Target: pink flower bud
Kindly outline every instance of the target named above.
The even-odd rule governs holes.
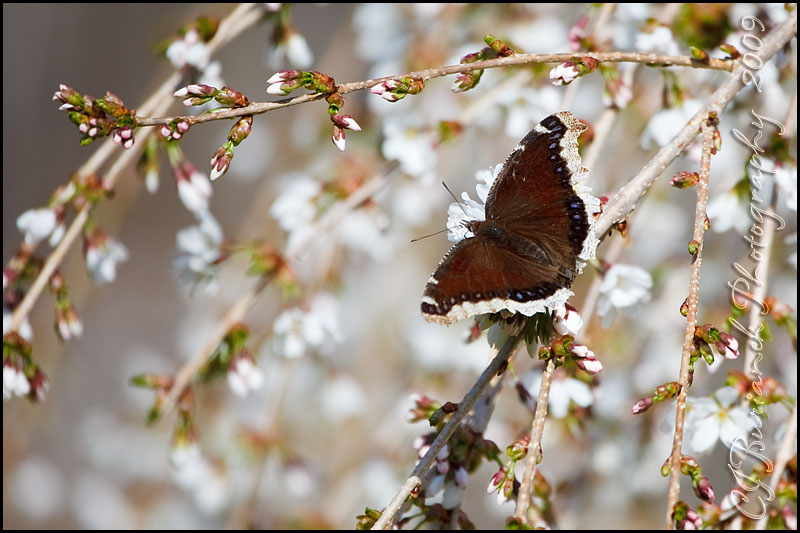
[[[349,129],[353,131],[361,131],[361,128],[355,120],[351,116],[347,115],[336,114],[331,116],[331,120],[338,126],[343,129]]]
[[[643,398],[637,401],[634,405],[632,409],[632,414],[636,415],[644,412],[652,406],[653,402],[652,398],[648,397],[647,398]]]

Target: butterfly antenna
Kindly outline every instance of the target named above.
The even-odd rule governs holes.
[[[443,180],[442,184],[443,186],[455,201],[461,208],[465,215],[468,220],[471,220],[463,205],[449,188]]]
[[[416,238],[411,240],[410,242],[413,243],[429,237],[437,235],[444,232],[449,231],[450,228],[446,228],[442,230],[440,230],[431,234]]]

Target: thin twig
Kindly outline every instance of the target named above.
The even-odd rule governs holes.
[[[458,405],[456,412],[452,414],[450,418],[431,445],[429,450],[419,462],[390,503],[385,509],[372,528],[374,530],[388,529],[392,527],[400,515],[400,511],[405,501],[417,487],[421,485],[424,475],[428,472],[441,448],[446,444],[461,422],[472,409],[498,371],[515,352],[522,336],[516,336],[508,339],[496,356],[483,372]]]
[[[711,96],[704,107],[698,111],[682,129],[643,167],[641,171],[624,186],[619,191],[608,203],[596,224],[596,233],[600,238],[617,222],[622,220],[629,212],[633,210],[641,198],[656,179],[696,136],[702,122],[711,110],[721,113],[722,109],[744,88],[743,74],[747,69],[740,64],[730,76]],[[796,31],[797,19],[797,10],[792,10],[784,22],[775,28],[763,41],[763,48],[754,54],[761,62],[765,63],[793,38]]]
[[[87,204],[76,215],[58,245],[49,255],[42,268],[20,303],[14,310],[8,331],[16,331],[29,314],[50,279],[80,234],[92,208],[93,204]],[[261,18],[260,8],[251,4],[240,4],[221,22],[217,33],[208,45],[211,54]],[[174,101],[170,95],[182,77],[179,73],[174,73],[137,109],[141,113],[164,113]],[[110,189],[115,185],[123,169],[136,160],[150,131],[137,137],[138,142],[130,149],[121,154],[104,178],[104,186]],[[107,159],[118,149],[111,139],[107,139],[77,171],[77,175],[83,177],[96,173]]]
[[[239,298],[218,323],[207,341],[177,372],[171,389],[161,406],[162,414],[166,415],[172,410],[183,391],[188,386],[228,332],[234,325],[242,321],[255,304],[261,294],[267,287],[272,278],[268,277],[260,280],[254,287]],[[313,229],[289,247],[285,256],[289,263],[296,261],[320,239],[328,229],[335,225],[353,209],[375,194],[387,181],[398,165],[394,163],[387,165],[385,170],[368,181],[344,200],[334,206],[322,216]]]
[[[705,121],[702,128],[703,144],[700,178],[698,184],[693,240],[696,244],[697,248],[692,260],[690,275],[687,322],[681,359],[679,383],[680,389],[677,400],[675,430],[670,462],[671,466],[666,517],[666,528],[671,530],[674,526],[672,514],[674,506],[678,500],[680,487],[680,470],[686,402],[689,384],[689,370],[692,344],[694,340],[699,296],[699,284],[707,203],[711,153],[715,126]]]
[[[338,85],[337,90],[341,95],[370,88],[384,81],[400,78],[410,77],[427,80],[455,74],[485,69],[519,65],[566,62],[578,58],[589,57],[601,62],[631,62],[663,67],[676,66],[717,70],[731,72],[736,61],[712,59],[707,63],[702,63],[689,56],[663,56],[656,54],[644,54],[636,52],[608,52],[604,53],[584,52],[576,53],[540,54],[515,54],[510,56],[464,64],[452,65]],[[151,117],[137,117],[137,125],[142,127],[168,124],[176,120],[185,121],[190,125],[217,120],[221,120],[250,115],[257,115],[280,109],[321,99],[328,95],[324,93],[312,93],[275,102],[257,102],[244,107],[191,116]]]
[[[752,302],[763,302],[767,294],[771,253],[777,222],[768,216],[769,222],[765,221],[763,229],[764,233],[760,240],[761,259],[759,269],[763,275],[762,282],[755,287],[753,291]],[[754,362],[757,352],[755,343],[747,342],[745,349],[743,361],[744,367],[743,371],[750,381],[757,379]],[[758,334],[762,327],[763,316],[759,305],[751,305],[749,311],[748,330],[754,334]],[[793,133],[797,109],[797,93],[796,90],[784,125],[784,134],[791,140]],[[769,211],[774,213],[777,205],[778,184],[773,180]]]
[[[519,490],[514,516],[518,520],[523,524],[527,523],[528,510],[532,500],[533,483],[541,448],[541,444],[547,411],[550,390],[555,366],[552,359],[547,362],[540,385],[535,415],[531,430],[525,469]]]
[[[790,416],[787,429],[775,458],[775,467],[771,475],[769,486],[774,492],[788,461],[792,456],[795,448],[794,444],[797,437],[797,406],[795,405]],[[766,295],[767,283],[769,279],[769,266],[776,225],[769,222],[764,229],[762,255],[763,282],[754,289],[753,302],[763,301]],[[795,92],[784,123],[784,134],[790,143],[793,136],[796,123],[797,103],[797,91],[795,87]],[[751,348],[752,343],[748,342],[745,354],[744,372],[751,379],[757,379],[752,371],[756,351]],[[750,331],[759,331],[761,327],[762,316],[759,307],[752,304],[749,325]],[[771,212],[775,211],[777,200],[778,184],[774,182],[770,206]],[[767,514],[766,514],[756,522],[754,530],[765,530],[767,522]]]
[[[792,458],[795,453],[795,441],[797,437],[797,408],[796,403],[789,418],[787,428],[781,443],[776,457],[774,469],[772,473],[769,485],[773,493],[776,489],[788,461]],[[763,517],[759,519],[754,528],[756,530],[765,530],[768,516],[766,512]]]

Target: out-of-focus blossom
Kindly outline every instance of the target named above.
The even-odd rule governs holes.
[[[174,68],[180,70],[188,66],[192,66],[202,71],[208,65],[210,58],[210,51],[206,43],[203,42],[197,30],[191,29],[184,34],[182,38],[177,39],[167,48],[166,55],[172,64]]]
[[[593,395],[591,390],[587,384],[582,381],[569,377],[562,379],[554,378],[551,384],[549,400],[549,412],[556,418],[565,418],[569,412],[569,407],[573,403],[581,407],[588,407],[592,405],[593,401]],[[538,397],[541,380],[541,373],[532,374],[525,380],[527,388],[534,397]]]
[[[129,256],[128,250],[123,244],[102,232],[98,231],[92,236],[86,239],[85,254],[86,265],[93,282],[97,285],[113,282],[116,277],[116,273],[118,264],[127,260]]]
[[[650,297],[650,290],[653,285],[652,278],[648,272],[636,266],[619,263],[615,263],[605,274],[600,287],[600,298],[597,305],[597,313],[604,318],[604,324],[607,316],[609,323],[613,320],[616,309],[630,308],[641,303],[649,301]]]
[[[723,233],[733,229],[739,234],[743,235],[748,232],[752,224],[749,204],[741,198],[735,187],[734,189],[715,195],[708,204],[707,209],[707,215],[711,223],[711,229],[717,233]]]
[[[797,166],[788,163],[776,166],[772,162],[775,172],[775,181],[780,191],[780,197],[784,202],[787,208],[792,211],[797,212]]]
[[[229,387],[237,396],[242,397],[247,396],[249,392],[258,390],[264,385],[264,375],[260,368],[257,367],[251,355],[247,352],[235,355],[231,362],[227,375],[227,380]]]
[[[348,214],[339,224],[335,231],[338,241],[349,249],[365,254],[377,261],[382,261],[392,256],[395,246],[392,236],[388,233],[389,221],[385,214],[376,207],[370,207],[356,210]]]
[[[274,348],[276,353],[287,358],[296,358],[302,356],[311,350],[318,350],[328,343],[339,342],[342,337],[338,315],[338,306],[333,296],[326,293],[319,293],[310,302],[307,310],[292,308],[283,311],[276,319],[273,326],[275,344]]]
[[[713,397],[694,399],[690,398],[687,402],[686,433],[686,441],[696,454],[704,454],[710,452],[720,439],[729,449],[738,438],[746,439],[747,435],[756,425],[747,408],[740,406],[738,392],[732,387],[723,387],[715,392]]]
[[[428,132],[408,126],[404,119],[386,118],[383,130],[385,136],[382,146],[382,153],[387,160],[398,160],[402,171],[418,179],[424,184],[431,184],[435,177],[435,169],[437,162],[437,154],[435,150],[436,137],[433,132]]]
[[[215,294],[218,287],[217,278],[219,270],[218,261],[222,254],[223,234],[222,228],[209,212],[205,212],[199,218],[199,224],[180,230],[176,237],[176,246],[179,253],[174,262],[181,279],[192,285],[199,283],[205,285],[205,292],[210,295]]]
[[[51,235],[57,227],[57,221],[56,210],[52,208],[35,208],[23,212],[17,219],[17,226],[20,232],[24,234],[25,243],[32,245],[36,244]]]
[[[319,396],[320,406],[325,417],[333,424],[340,424],[348,419],[363,414],[369,407],[369,399],[363,388],[353,377],[342,374],[337,374],[325,381]]]
[[[80,317],[77,313],[74,307],[71,305],[65,309],[56,309],[56,323],[55,325],[57,334],[62,341],[66,341],[73,337],[81,337],[83,330],[83,324]]]
[[[31,385],[24,372],[20,367],[14,364],[9,359],[3,360],[3,399],[8,400],[15,396],[26,396],[31,390]]]
[[[505,134],[514,139],[519,139],[526,135],[542,118],[559,110],[562,96],[560,90],[550,85],[538,89],[534,89],[527,86],[513,88],[505,91],[498,96],[499,103],[506,108]]]
[[[310,67],[314,61],[314,56],[305,38],[299,33],[292,31],[288,37],[277,44],[268,57],[269,66],[274,70],[278,70],[287,64],[292,67],[303,69]]]
[[[681,107],[674,107],[660,110],[652,116],[641,137],[641,145],[643,149],[650,149],[654,145],[662,147],[669,143],[672,139],[680,130],[702,106],[702,102],[694,99],[686,99]]]
[[[284,231],[288,232],[287,248],[292,248],[308,234],[319,211],[318,198],[322,191],[322,184],[305,174],[295,172],[285,175],[282,181],[288,182],[286,188],[277,198],[270,209],[270,213]]]
[[[462,204],[453,202],[449,205],[447,225],[448,231],[448,240],[455,242],[474,236],[465,224],[470,221],[485,221],[485,203],[492,185],[502,171],[503,165],[499,164],[488,170],[483,170],[476,172],[476,179],[480,182],[476,186],[476,191],[479,201],[474,201],[466,191],[462,192]]]
[[[27,317],[22,322],[17,332],[22,338],[29,342],[31,342],[33,338],[33,331],[30,323]],[[3,306],[3,335],[9,332],[9,328],[11,324],[13,314],[11,310]]]
[[[652,32],[648,33],[643,32],[638,34],[636,38],[636,50],[643,53],[652,53],[669,56],[676,56],[680,55],[680,50],[673,36],[672,32],[668,27],[662,26],[657,26]]]
[[[184,159],[180,164],[173,168],[177,184],[179,197],[186,208],[197,215],[202,212],[206,212],[208,208],[213,191],[209,178],[194,167],[188,159]]]
[[[384,61],[397,58],[406,52],[410,37],[406,29],[400,5],[390,4],[378,4],[362,3],[355,9],[353,17],[353,27],[356,38],[355,52],[363,59],[370,62]]]
[[[603,93],[602,98],[604,105],[611,107],[615,107],[618,109],[625,109],[633,97],[633,92],[629,85],[625,83],[620,79],[607,82],[606,87]]]
[[[6,493],[15,504],[26,515],[35,520],[47,519],[54,514],[62,507],[65,494],[64,490],[66,485],[63,473],[56,465],[43,456],[28,454],[14,467]]]
[[[171,451],[170,460],[172,467],[172,477],[177,485],[193,494],[195,501],[200,509],[206,513],[213,514],[222,509],[228,497],[228,491],[223,474],[216,465],[204,456],[198,445],[194,442],[177,444]]]

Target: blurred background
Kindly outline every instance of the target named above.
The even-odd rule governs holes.
[[[460,400],[488,362],[490,351],[484,338],[465,344],[470,321],[446,328],[423,322],[418,305],[427,278],[450,245],[443,234],[411,244],[410,239],[444,229],[450,197],[439,182],[475,198],[476,173],[503,161],[514,146],[542,117],[565,108],[592,125],[606,109],[600,72],[581,78],[569,96],[547,78],[550,67],[488,69],[474,91],[452,93],[453,76],[428,81],[422,93],[391,104],[365,90],[348,95],[343,111],[357,120],[363,132],[347,131],[347,149],[342,153],[330,142],[331,128],[323,101],[255,116],[252,133],[237,149],[229,172],[213,185],[210,209],[230,242],[271,241],[281,250],[309,221],[296,213],[310,204],[296,184],[348,191],[375,176],[389,175],[381,189],[291,264],[300,288],[299,297],[285,301],[278,289],[269,288],[246,318],[251,351],[265,383],[242,399],[222,379],[195,388],[194,439],[202,453],[201,473],[182,471],[175,457],[174,413],[149,428],[144,424],[153,393],[130,385],[131,376],[144,373],[173,374],[204,344],[219,318],[255,284],[237,256],[219,268],[216,291],[183,284],[176,268],[176,235],[196,221],[179,199],[166,157],[161,158],[159,190],[149,195],[136,168],[125,170],[114,195],[94,209],[96,222],[130,251],[114,283],[93,288],[79,245],[73,246],[61,267],[84,325],[83,335],[62,345],[53,330],[53,297],[45,291],[31,314],[33,356],[52,383],[44,405],[14,397],[3,404],[3,528],[352,528],[365,507],[384,508],[415,464],[414,439],[430,430],[425,422],[407,423],[410,393],[424,393],[442,402]],[[653,283],[629,307],[615,302],[611,290],[627,288],[624,278],[601,295],[603,316],[587,317],[583,337],[605,369],[587,384],[561,374],[563,412],[554,406],[545,430],[541,471],[551,484],[556,528],[660,528],[668,483],[658,472],[671,447],[674,402],[659,404],[635,418],[629,408],[659,384],[677,379],[685,320],[678,311],[686,295],[695,194],[668,186],[674,171],[700,169],[691,149],[662,174],[638,208],[616,263],[638,267]],[[225,18],[230,5],[4,5],[3,261],[7,265],[22,240],[16,221],[27,209],[42,206],[101,143],[82,148],[75,128],[51,99],[60,82],[97,97],[111,90],[130,107],[138,106],[174,71],[170,61],[154,53],[156,43],[175,39],[179,28],[203,14]],[[585,17],[595,21],[600,8],[584,4],[266,5],[263,19],[213,55],[225,83],[256,101],[268,101],[266,79],[282,68],[318,69],[343,83],[451,64],[484,46],[483,35],[493,34],[521,53],[569,52],[569,30]],[[619,75],[634,82],[588,180],[596,195],[611,195],[650,159],[728,75],[703,69],[656,69],[619,65]],[[618,5],[595,35],[600,50],[652,50],[687,55],[691,43],[711,51],[724,42],[740,44],[740,17],[756,14],[771,28],[786,18],[783,4],[685,5],[673,11],[667,37],[658,37],[648,18],[663,15],[664,5]],[[765,92],[743,91],[722,117],[722,151],[711,162],[711,200],[725,198],[741,178],[750,154],[730,133],[735,128],[752,133],[750,110],[783,121],[796,89],[796,40],[763,69]],[[716,207],[703,258],[699,322],[723,326],[730,311],[728,282],[738,277],[731,265],[749,255],[747,206],[737,201]],[[768,293],[796,309],[796,162],[779,186],[778,212],[787,222],[773,243]],[[503,449],[529,430],[531,413],[513,391],[515,380],[534,391],[542,365],[521,351],[514,360],[515,379],[508,378],[485,436]],[[462,508],[477,527],[498,528],[514,510],[484,491],[498,465],[485,464],[470,476]],[[796,346],[785,330],[773,324],[762,369],[796,398]],[[218,121],[193,127],[180,145],[201,173],[231,125]],[[742,368],[742,359],[697,367],[690,397],[709,397],[724,385],[727,372]],[[697,457],[720,498],[733,487],[723,443]],[[779,404],[770,406],[764,442],[774,456],[790,410]],[[571,303],[580,309],[598,269],[589,266],[576,283]],[[308,44],[281,54],[280,28],[289,24]],[[169,114],[186,113],[177,98]],[[43,242],[35,252],[43,258],[51,248]],[[687,481],[681,495],[696,502]],[[282,200],[289,214],[272,207]],[[601,260],[610,244],[597,249]]]

